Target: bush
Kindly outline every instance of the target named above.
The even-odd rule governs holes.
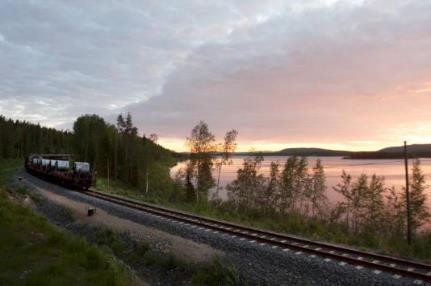
[[[230,264],[219,259],[215,259],[213,262],[205,266],[193,275],[192,280],[193,285],[212,285],[216,286],[221,285],[241,285],[243,284],[240,280],[239,276],[234,266]]]

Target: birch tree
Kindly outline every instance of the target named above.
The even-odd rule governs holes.
[[[313,174],[311,180],[311,185],[307,194],[310,201],[311,207],[311,214],[314,218],[319,212],[320,214],[323,212],[323,208],[327,203],[327,198],[325,194],[326,190],[326,180],[324,170],[324,168],[320,159],[318,159],[315,166],[313,168]]]
[[[218,193],[220,184],[220,180],[221,172],[223,165],[230,164],[231,162],[230,158],[232,153],[235,151],[237,145],[236,142],[236,138],[238,134],[237,130],[234,130],[234,129],[227,132],[224,138],[224,142],[221,146],[221,150],[222,154],[221,158],[216,162],[216,166],[218,171],[217,180],[216,191],[216,195],[218,198]]]
[[[423,225],[430,220],[430,214],[427,206],[426,205],[426,195],[425,193],[427,186],[426,187],[425,177],[420,167],[420,160],[416,159],[413,163],[412,175],[410,181],[410,200],[411,220],[411,224],[413,233],[416,233],[419,228]],[[405,201],[405,194],[404,199]]]
[[[215,137],[209,130],[208,126],[205,122],[201,121],[191,130],[191,136],[187,139],[187,143],[190,149],[191,155],[190,166],[195,172],[195,180],[196,186],[195,190],[196,196],[196,202],[200,202],[200,197],[207,197],[209,189],[214,186],[214,179],[211,172],[212,165],[211,152],[215,151]]]

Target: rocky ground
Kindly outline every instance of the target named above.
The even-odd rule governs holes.
[[[123,239],[144,239],[156,247],[156,251],[161,253],[172,252],[176,255],[189,261],[201,262],[210,260],[215,257],[221,257],[233,265],[237,270],[243,283],[250,285],[413,285],[419,282],[404,278],[395,279],[392,275],[385,273],[376,273],[370,269],[359,269],[351,265],[340,265],[336,261],[326,260],[306,254],[258,244],[242,239],[181,223],[133,210],[62,188],[40,180],[22,172],[18,175],[24,178],[22,183],[27,185],[32,191],[40,194],[49,199],[42,200],[37,204],[37,208],[57,224],[69,229],[76,233],[84,234],[90,232],[87,227],[97,227],[88,221],[96,221],[99,225],[110,226],[118,230],[132,229],[133,235],[128,235]],[[75,209],[80,207],[83,213],[88,206],[96,207],[97,211],[95,217],[86,217],[82,214],[78,214],[78,219],[82,218],[81,227],[76,227],[69,210],[64,209],[64,205],[71,206],[74,201]],[[161,278],[153,279],[151,282],[162,285],[178,285],[178,281],[188,280],[179,274],[171,273],[173,278],[165,279]],[[136,234],[140,227],[142,227],[140,236]],[[62,196],[63,202],[57,198]]]

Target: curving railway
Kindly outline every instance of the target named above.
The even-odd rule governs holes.
[[[243,240],[248,240],[253,243],[259,243],[262,245],[269,245],[275,248],[279,248],[283,251],[296,251],[297,254],[306,253],[313,257],[318,256],[323,258],[327,261],[333,260],[337,262],[341,265],[350,264],[356,266],[357,269],[366,268],[372,269],[377,274],[383,271],[392,274],[394,278],[407,277],[415,279],[415,283],[420,284],[424,282],[431,282],[431,265],[403,259],[362,251],[337,245],[321,242],[314,241],[289,235],[254,228],[200,216],[151,204],[140,202],[130,199],[96,191],[90,190],[80,192],[93,197],[116,204],[179,222],[181,224],[186,224],[210,230],[214,232],[224,233]]]

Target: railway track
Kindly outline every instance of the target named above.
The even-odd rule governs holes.
[[[117,204],[148,213],[165,218],[177,221],[181,224],[185,224],[215,232],[224,233],[237,237],[241,240],[247,240],[252,243],[266,244],[275,248],[279,248],[283,251],[294,251],[298,254],[305,253],[310,254],[312,257],[319,256],[323,258],[327,261],[333,260],[341,265],[349,264],[354,265],[358,270],[365,267],[372,270],[377,274],[383,271],[392,274],[394,278],[407,277],[415,279],[415,283],[420,284],[424,282],[431,282],[431,265],[393,257],[367,252],[332,244],[314,241],[289,235],[277,233],[204,217],[147,203],[140,202],[130,199],[91,190],[81,192],[87,195]]]

